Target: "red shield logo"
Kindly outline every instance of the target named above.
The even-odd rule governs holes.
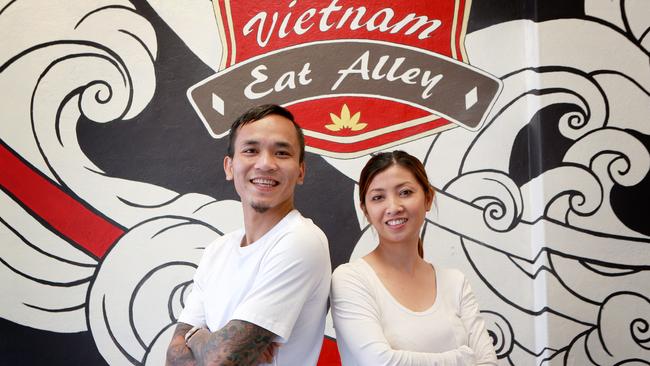
[[[332,157],[351,158],[432,134],[457,124],[473,130],[479,129],[501,88],[500,80],[467,64],[463,44],[469,9],[468,1],[460,0],[362,2],[358,1],[239,1],[215,1],[214,6],[223,48],[220,72],[192,87],[188,92],[188,96],[211,134],[217,138],[227,135],[229,126],[238,115],[253,105],[268,103],[280,104],[289,107],[304,130],[308,150]]]

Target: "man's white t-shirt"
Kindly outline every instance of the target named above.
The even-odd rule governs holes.
[[[327,302],[330,286],[331,268],[327,238],[323,232],[309,219],[303,217],[297,210],[293,210],[261,238],[245,247],[240,246],[244,233],[243,229],[224,235],[207,247],[195,274],[193,287],[178,321],[195,326],[207,326],[211,332],[219,330],[231,320],[243,320],[257,325],[270,331],[279,337],[274,341],[282,343],[274,359],[274,365],[316,365],[323,340]]]

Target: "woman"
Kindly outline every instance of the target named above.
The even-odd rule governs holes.
[[[460,271],[435,267],[423,259],[422,243],[419,235],[427,212],[431,207],[435,192],[429,183],[424,167],[418,159],[402,151],[374,155],[362,170],[359,183],[361,207],[366,217],[378,234],[379,244],[372,252],[364,257],[338,267],[333,274],[331,300],[332,312],[339,350],[344,366],[479,365],[496,365],[496,355],[474,296],[467,280]]]

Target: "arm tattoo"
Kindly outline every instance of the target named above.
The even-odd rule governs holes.
[[[184,336],[192,327],[190,324],[178,323],[166,354],[166,366],[195,366],[196,362],[191,350],[185,345]]]
[[[192,350],[198,359],[202,360],[205,365],[243,366],[250,365],[255,365],[263,351],[270,345],[275,335],[271,332],[254,324],[240,320],[232,320],[218,331],[211,334],[208,341]]]

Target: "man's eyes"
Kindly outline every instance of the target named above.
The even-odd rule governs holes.
[[[241,153],[247,155],[254,155],[259,153],[259,150],[255,148],[245,148],[241,150]],[[274,155],[280,157],[290,157],[292,156],[291,152],[283,150],[278,151],[274,152]]]

